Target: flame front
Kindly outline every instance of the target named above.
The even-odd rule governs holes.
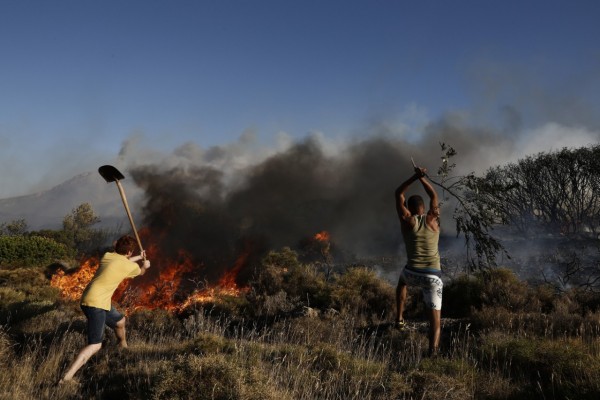
[[[63,297],[70,300],[79,300],[81,297],[85,288],[93,277],[99,265],[97,258],[90,258],[82,263],[78,271],[72,274],[67,274],[62,270],[58,270],[57,273],[52,276],[51,281],[51,286],[59,288]]]
[[[237,287],[236,276],[245,264],[248,257],[246,253],[239,256],[233,267],[222,276],[216,285],[203,287],[195,290],[190,294],[190,288],[185,287],[185,282],[189,286],[190,279],[184,281],[184,277],[188,276],[195,271],[202,268],[193,262],[192,258],[187,252],[180,250],[176,260],[170,260],[161,256],[158,246],[150,246],[145,250],[152,264],[145,277],[124,280],[118,287],[113,296],[113,301],[117,302],[124,308],[126,313],[142,309],[162,309],[174,312],[180,312],[194,304],[216,301],[223,296],[240,296],[248,290]],[[51,285],[59,289],[64,298],[75,301],[80,300],[83,291],[94,275],[99,265],[98,259],[92,258],[84,261],[76,272],[68,274],[60,269],[51,279]]]

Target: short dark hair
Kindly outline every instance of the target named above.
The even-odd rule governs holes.
[[[411,212],[413,211],[417,211],[419,207],[424,207],[424,203],[423,198],[419,195],[414,195],[410,197],[409,197],[407,201],[407,207]]]
[[[129,252],[134,253],[137,248],[137,241],[132,236],[126,235],[118,239],[115,244],[115,251],[119,254],[123,255],[127,255]]]

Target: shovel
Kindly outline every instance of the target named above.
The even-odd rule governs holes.
[[[117,169],[113,166],[109,165],[104,165],[99,168],[98,171],[102,177],[108,182],[106,183],[115,182],[117,186],[123,203],[130,223],[139,247],[141,253],[143,252],[143,248],[131,214],[125,194],[124,190],[120,182],[120,180],[124,179],[124,175]]]

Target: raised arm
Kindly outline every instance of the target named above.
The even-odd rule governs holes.
[[[428,214],[433,214],[436,218],[439,217],[439,207],[438,196],[435,190],[431,184],[427,179],[425,174],[424,174],[418,178],[430,199],[430,205],[429,209]]]
[[[141,255],[129,257],[129,260],[135,262],[139,265],[139,261],[143,261],[140,267],[140,276],[145,274],[148,268],[150,268],[150,262],[146,257],[145,251],[143,251],[139,254]]]
[[[437,193],[431,184],[426,177],[426,169],[420,169],[419,178],[418,178],[430,199],[430,203],[429,210],[426,216],[426,222],[430,229],[435,231],[439,231],[440,226],[440,222],[439,217],[440,217],[438,197]]]
[[[405,221],[412,216],[405,204],[405,193],[409,186],[420,178],[418,176],[415,172],[415,174],[402,183],[395,191],[395,199],[398,216],[401,221]]]

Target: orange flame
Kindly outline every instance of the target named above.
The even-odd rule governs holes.
[[[320,233],[315,234],[314,239],[321,242],[329,242],[330,240],[330,236],[329,232],[325,231],[318,232]]]
[[[91,258],[83,262],[78,271],[72,274],[65,274],[64,270],[59,270],[52,276],[50,284],[54,287],[60,289],[63,298],[70,300],[79,300],[85,288],[93,277],[99,265],[97,258]]]
[[[146,254],[153,264],[144,277],[124,280],[114,293],[113,300],[121,305],[127,314],[140,309],[162,309],[174,312],[179,312],[196,303],[204,303],[218,300],[223,296],[239,296],[246,292],[247,288],[238,288],[236,281],[236,277],[245,264],[249,256],[246,252],[240,255],[235,262],[233,267],[222,276],[216,285],[194,290],[190,295],[191,288],[189,288],[191,280],[183,279],[201,267],[193,262],[191,255],[181,249],[175,261],[162,256],[157,245],[151,245],[146,248]],[[99,265],[99,261],[95,257],[83,262],[79,270],[71,274],[67,274],[60,269],[51,279],[51,285],[60,289],[62,295],[65,299],[76,301],[80,299],[84,289],[93,277]]]

